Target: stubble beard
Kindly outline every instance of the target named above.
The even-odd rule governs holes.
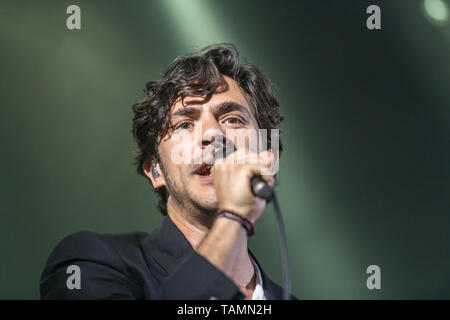
[[[169,197],[173,198],[175,205],[177,205],[183,213],[189,217],[193,218],[198,221],[202,222],[202,224],[210,225],[212,222],[218,209],[217,204],[217,200],[213,200],[209,201],[206,198],[204,201],[200,201],[194,196],[190,194],[188,188],[181,188],[179,183],[175,181],[168,175],[163,166],[161,166],[169,195]],[[185,183],[185,187],[187,186]]]

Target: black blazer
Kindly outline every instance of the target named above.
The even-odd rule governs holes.
[[[235,284],[227,276],[194,250],[182,233],[166,215],[161,223],[152,233],[138,232],[122,234],[102,234],[90,232],[80,232],[70,235],[61,241],[50,255],[41,276],[40,285],[41,299],[206,299],[222,299],[227,300],[244,298]],[[266,299],[282,299],[282,288],[268,278],[251,252],[250,253],[260,268]],[[69,289],[66,283],[72,272],[67,272],[69,265],[77,265],[80,269],[81,289]]]

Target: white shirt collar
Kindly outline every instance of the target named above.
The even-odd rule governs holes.
[[[254,291],[252,296],[252,300],[267,300],[265,296],[264,291],[261,274],[258,266],[252,258],[250,257],[251,260],[253,264],[256,274],[257,278],[256,279],[256,283]]]

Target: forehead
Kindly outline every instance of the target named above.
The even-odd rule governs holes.
[[[249,104],[245,92],[238,85],[236,81],[227,76],[223,76],[227,84],[227,88],[222,92],[213,94],[208,101],[204,99],[207,97],[197,97],[189,96],[184,99],[184,106],[180,98],[177,100],[173,106],[170,113],[172,114],[176,111],[182,108],[186,105],[201,105],[203,110],[208,110],[209,106],[216,105],[222,102],[227,101],[231,101],[243,106],[243,107],[247,108],[250,114],[253,114]]]

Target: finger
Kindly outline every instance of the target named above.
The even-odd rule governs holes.
[[[245,169],[247,169],[247,173],[246,174],[248,178],[251,178],[255,176],[261,176],[262,180],[263,179],[270,184],[271,182],[273,186],[274,180],[274,176],[269,174],[263,174],[263,170],[265,167],[261,165],[250,165]]]
[[[275,179],[273,175],[261,175],[261,178],[267,182],[270,187],[273,187],[275,183]]]
[[[236,152],[232,154],[226,158],[226,163],[231,164],[256,164],[260,162],[259,157],[257,154],[243,150],[242,151]]]
[[[227,159],[227,163],[233,163],[242,164],[246,163],[253,164],[262,164],[268,167],[273,163],[273,154],[269,151],[264,151],[258,154],[253,152],[246,149],[242,149],[237,151],[231,155]]]
[[[264,151],[262,151],[259,155],[262,160],[263,164],[269,164],[269,165],[273,162],[274,158],[274,156],[272,152],[268,150]]]

